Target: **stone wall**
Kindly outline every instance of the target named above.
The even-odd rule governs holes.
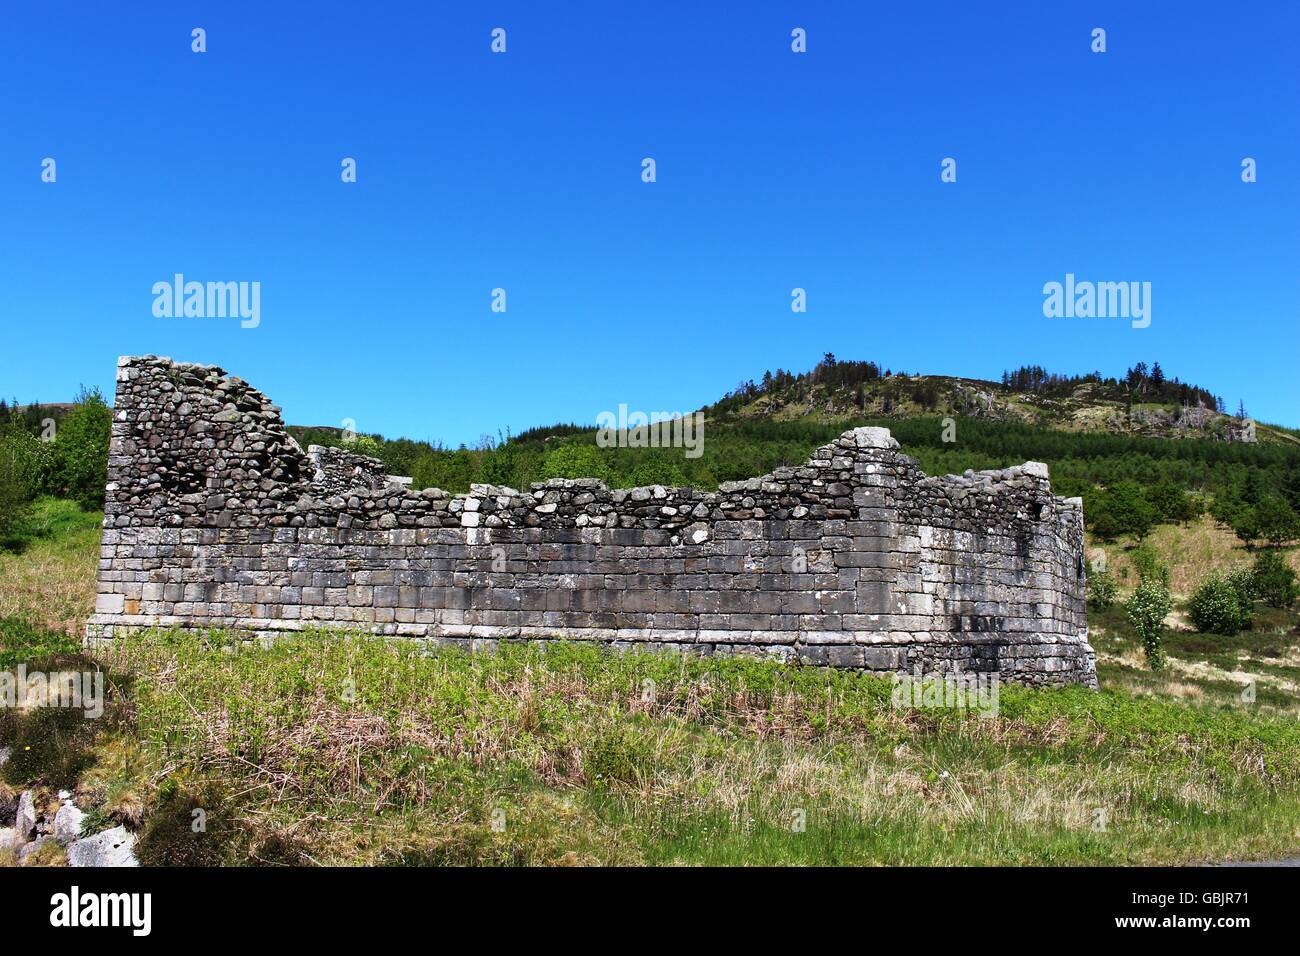
[[[303,454],[264,395],[219,369],[148,356],[120,359],[96,611],[86,631],[90,639],[110,638],[124,627],[225,627],[260,635],[316,627],[338,627],[475,647],[505,638],[597,640],[617,646],[646,645],[712,654],[753,653],[870,670],[985,671],[1033,684],[1096,683],[1093,651],[1087,644],[1081,502],[1052,496],[1046,466],[1034,463],[999,471],[928,478],[883,428],[855,428],[815,452],[805,464],[708,491],[661,487],[612,490],[596,479],[552,480],[522,490],[476,484],[467,496],[408,488],[384,476],[378,461],[331,450]]]

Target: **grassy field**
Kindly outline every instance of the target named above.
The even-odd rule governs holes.
[[[19,616],[30,623],[49,630],[79,634],[93,606],[101,529],[102,514],[83,512],[73,502],[44,498],[36,502],[30,517],[8,549],[0,548],[0,618]]]
[[[74,789],[94,828],[119,821],[139,830],[141,859],[157,864],[1025,864],[1177,863],[1294,856],[1300,848],[1300,729],[1294,701],[1300,658],[1296,612],[1260,611],[1256,629],[1231,639],[1180,631],[1169,638],[1171,666],[1162,676],[1146,671],[1121,611],[1093,614],[1103,691],[1002,688],[997,715],[893,707],[887,678],[756,661],[607,653],[588,645],[508,646],[494,654],[431,653],[412,643],[314,633],[272,646],[166,632],[135,636],[85,660],[74,636],[89,607],[97,536],[90,515],[33,538],[22,556],[0,558],[0,666],[59,669],[99,666],[107,671],[110,705],[100,721],[66,711],[0,711],[0,745],[13,749],[0,786],[0,806],[21,787]],[[1241,699],[1250,676],[1258,681],[1254,701]]]

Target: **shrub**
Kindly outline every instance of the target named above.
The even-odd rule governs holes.
[[[1164,620],[1172,605],[1167,585],[1157,577],[1142,580],[1126,604],[1127,615],[1142,642],[1148,663],[1153,671],[1163,670],[1165,658],[1161,645],[1164,629]]]
[[[1118,590],[1118,585],[1108,571],[1101,571],[1088,576],[1088,599],[1098,609],[1105,610],[1110,608],[1114,605]]]
[[[83,389],[75,405],[59,424],[54,444],[53,485],[57,494],[75,501],[86,510],[98,510],[103,504],[112,417],[111,411],[98,390],[87,391]]]
[[[1271,606],[1277,608],[1289,608],[1299,593],[1296,584],[1296,573],[1278,552],[1265,552],[1257,556],[1253,569],[1254,589],[1257,596]]]
[[[1168,566],[1162,562],[1154,549],[1148,544],[1143,544],[1132,551],[1129,557],[1138,574],[1140,581],[1154,580],[1167,588],[1170,580],[1170,572]]]
[[[1251,624],[1250,594],[1242,592],[1244,587],[1239,577],[1235,579],[1221,574],[1214,574],[1207,578],[1195,589],[1189,604],[1189,611],[1192,622],[1199,631],[1232,636]]]

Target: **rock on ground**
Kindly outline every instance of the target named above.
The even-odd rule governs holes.
[[[69,845],[67,851],[68,865],[75,867],[134,867],[139,865],[134,855],[135,836],[127,831],[122,825],[84,839],[77,840]]]
[[[15,827],[21,839],[25,842],[35,828],[37,820],[33,791],[27,790],[22,793],[20,797],[15,822]]]
[[[85,815],[76,805],[67,800],[61,805],[54,818],[53,831],[54,837],[65,846],[80,839],[82,823]]]

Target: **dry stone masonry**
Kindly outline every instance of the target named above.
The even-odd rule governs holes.
[[[331,448],[299,449],[266,396],[220,369],[145,355],[119,361],[96,610],[86,632],[92,641],[142,627],[226,628],[260,636],[311,628],[342,628],[478,648],[502,639],[586,639],[621,647],[650,646],[710,654],[757,654],[874,671],[991,672],[1028,684],[1096,684],[1094,654],[1087,641],[1081,501],[1052,496],[1045,464],[928,478],[884,428],[857,428],[816,451],[806,463],[706,492],[660,486],[612,490],[597,479],[551,480],[523,490],[483,485],[455,496],[384,475],[380,462]]]

